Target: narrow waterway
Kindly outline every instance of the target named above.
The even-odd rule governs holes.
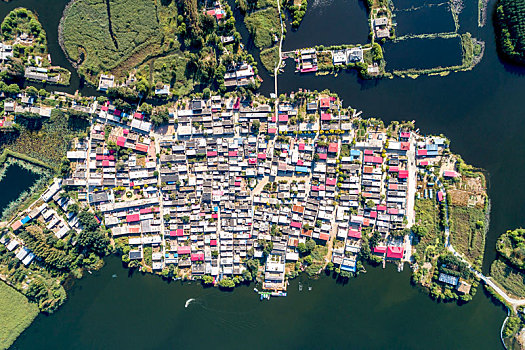
[[[16,349],[47,348],[167,348],[239,347],[316,348],[336,347],[355,348],[455,348],[499,349],[499,329],[506,312],[490,303],[481,290],[470,304],[463,305],[435,303],[409,284],[409,270],[399,274],[391,269],[369,269],[368,273],[341,287],[328,277],[312,283],[312,291],[297,292],[297,282],[292,282],[289,297],[260,303],[249,286],[227,293],[194,285],[167,284],[156,277],[136,274],[129,279],[117,259],[110,259],[105,269],[78,282],[69,295],[69,301],[54,316],[40,316],[15,344]],[[365,116],[374,116],[386,120],[415,120],[423,133],[445,134],[451,139],[453,152],[460,153],[467,162],[486,169],[489,175],[489,194],[492,202],[491,225],[486,241],[485,272],[495,256],[495,239],[505,230],[525,225],[525,187],[521,175],[525,170],[525,116],[521,104],[525,91],[524,69],[505,64],[497,57],[491,20],[495,0],[490,1],[487,27],[477,28],[477,0],[466,0],[460,18],[460,32],[470,31],[473,36],[486,42],[485,57],[473,70],[442,77],[362,81],[352,72],[331,76],[297,75],[290,61],[279,80],[279,92],[297,91],[300,87],[315,90],[329,89],[340,94],[345,104],[363,110]],[[330,41],[308,42],[308,46],[351,43],[360,37],[348,32],[353,26],[330,19],[348,10],[348,0],[312,1],[300,29],[295,33],[289,32],[284,44],[285,49],[295,49],[308,38],[317,38],[327,31]],[[0,16],[4,16],[13,8],[23,6],[36,11],[47,33],[53,63],[72,69],[58,45],[57,28],[66,0],[14,0],[9,3],[0,3]],[[72,92],[78,89],[86,95],[94,90],[83,86],[77,75],[73,74],[71,87],[61,90]],[[273,89],[273,81],[258,65],[264,80],[261,92],[266,94]],[[244,28],[240,22],[239,29],[250,52],[255,52]],[[190,297],[198,300],[185,309],[184,304]],[[357,9],[351,12],[358,17],[363,12],[356,0]],[[407,57],[418,54],[411,47],[406,53]]]

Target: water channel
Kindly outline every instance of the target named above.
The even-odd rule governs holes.
[[[109,259],[107,268],[74,284],[64,307],[52,316],[40,316],[15,344],[15,349],[46,348],[106,348],[115,346],[133,349],[169,347],[200,348],[207,346],[231,347],[326,348],[345,347],[358,348],[465,348],[500,349],[499,330],[505,313],[489,301],[480,289],[472,302],[465,305],[435,303],[409,283],[409,270],[400,274],[391,269],[369,269],[368,273],[343,286],[326,277],[311,283],[312,291],[297,292],[297,281],[292,281],[289,297],[260,303],[250,287],[240,288],[230,293],[189,285],[169,284],[156,277],[136,274],[129,278],[117,259]],[[495,240],[505,230],[525,225],[524,189],[522,175],[525,170],[525,115],[519,102],[525,94],[524,69],[503,63],[496,54],[491,17],[495,0],[490,0],[487,26],[477,28],[477,0],[466,0],[460,19],[460,32],[468,32],[486,42],[485,55],[481,63],[471,71],[440,77],[363,81],[353,72],[331,76],[297,75],[291,63],[279,77],[279,92],[295,91],[300,88],[315,90],[329,89],[340,94],[345,104],[364,111],[364,116],[375,116],[386,120],[415,120],[423,133],[444,134],[451,139],[452,151],[461,154],[467,162],[487,170],[492,208],[490,229],[486,241],[485,273],[495,256]],[[354,0],[312,1],[298,33],[289,33],[284,45],[286,50],[304,47],[306,38],[329,38],[329,41],[312,42],[307,45],[353,43],[361,37],[359,26],[329,20],[331,14],[347,13],[349,5],[364,13]],[[72,69],[58,46],[56,30],[66,1],[15,0],[0,4],[1,18],[14,7],[23,6],[36,11],[47,33],[53,63]],[[86,95],[92,89],[84,87],[74,73],[69,93],[78,89]],[[261,92],[273,91],[273,82],[266,77]],[[185,308],[183,303],[190,298],[198,299]],[[407,50],[406,56],[417,54]]]

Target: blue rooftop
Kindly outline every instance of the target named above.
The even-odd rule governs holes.
[[[296,172],[309,172],[308,168],[304,166],[296,166],[295,169]]]

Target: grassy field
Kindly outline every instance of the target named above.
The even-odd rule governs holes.
[[[428,234],[426,238],[430,239],[437,236],[439,232],[439,221],[438,208],[436,204],[433,200],[427,199],[417,199],[415,203],[415,210],[416,216],[415,221],[418,225],[427,228]]]
[[[248,14],[245,18],[245,23],[249,32],[252,34],[255,46],[261,49],[272,47],[274,41],[273,38],[274,34],[280,35],[280,28],[279,15],[277,10],[274,6]]]
[[[276,66],[279,60],[278,46],[275,46],[268,49],[265,49],[261,51],[260,56],[261,61],[263,65],[269,72],[273,73]]]
[[[187,53],[177,50],[176,52],[167,56],[152,60],[140,66],[137,71],[137,76],[149,80],[156,83],[160,82],[172,85],[172,92],[176,95],[182,96],[190,93],[193,89],[195,83],[192,77],[187,74],[186,69],[189,58]]]
[[[492,263],[491,268],[490,274],[493,279],[507,291],[517,297],[525,298],[525,274],[510,266],[498,259]]]
[[[7,349],[16,339],[33,321],[38,314],[39,310],[37,305],[28,301],[26,297],[1,281],[0,282],[0,349]]]
[[[484,230],[485,215],[482,208],[474,207],[465,207],[452,205],[450,208],[450,226],[451,242],[457,251],[465,255],[468,260],[473,263],[478,259],[483,259],[484,248],[485,244],[485,228]]]
[[[415,224],[425,228],[428,233],[420,239],[416,246],[416,250],[424,262],[428,257],[430,260],[437,256],[443,247],[444,239],[444,233],[440,230],[439,223],[439,209],[434,201],[429,199],[416,199],[415,204]]]
[[[102,71],[112,71],[120,66],[128,68],[138,65],[149,55],[161,52],[171,45],[167,39],[164,43],[164,35],[169,26],[161,26],[155,3],[150,0],[110,0],[109,5],[111,18],[109,18],[105,0],[77,0],[65,11],[62,23],[62,42],[67,55],[74,61],[79,61],[82,52],[86,55],[78,70],[92,80]],[[118,75],[119,71],[113,73]],[[176,10],[175,4],[172,6]]]

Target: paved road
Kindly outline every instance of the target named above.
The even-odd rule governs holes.
[[[408,182],[407,205],[406,215],[408,224],[407,227],[413,226],[415,222],[415,196],[417,187],[417,183],[416,179],[417,175],[417,170],[415,156],[415,152],[416,146],[415,139],[412,134],[409,143],[410,141],[410,148],[408,152],[407,151],[409,177]]]

